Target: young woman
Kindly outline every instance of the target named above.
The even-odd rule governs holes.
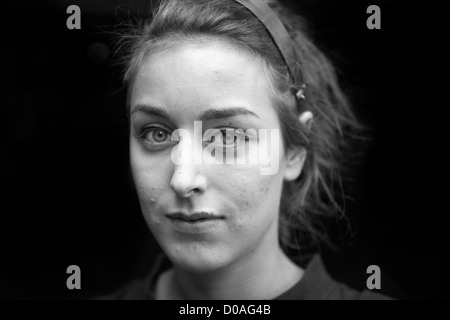
[[[128,86],[128,102],[130,125],[130,160],[133,177],[143,214],[149,228],[165,254],[145,279],[133,283],[109,298],[124,299],[365,299],[382,297],[367,291],[358,292],[329,278],[319,256],[315,256],[304,269],[296,263],[299,253],[327,237],[318,227],[322,218],[342,214],[334,195],[334,186],[339,184],[345,152],[349,139],[360,128],[351,108],[339,86],[332,65],[305,34],[302,19],[276,1],[192,0],[165,0],[158,3],[151,17],[123,38],[127,46],[125,81]]]

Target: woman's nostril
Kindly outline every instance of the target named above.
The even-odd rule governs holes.
[[[194,194],[200,194],[205,191],[207,186],[206,179],[201,172],[197,171],[194,167],[190,166],[188,167],[181,168],[177,168],[174,172],[173,176],[170,183],[170,186],[179,197],[184,198],[189,197]]]
[[[197,189],[193,189],[189,191],[180,197],[184,198],[188,198],[194,195],[199,193],[199,189],[195,188]]]

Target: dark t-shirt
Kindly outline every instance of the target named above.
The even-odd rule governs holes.
[[[320,256],[316,255],[309,263],[301,279],[295,285],[279,296],[274,300],[385,300],[390,298],[385,296],[368,290],[358,291],[332,279],[326,270]],[[168,258],[162,255],[157,258],[154,268],[151,271],[145,278],[134,281],[117,292],[110,295],[97,298],[104,300],[155,300],[155,290],[156,282],[160,274],[172,266]]]

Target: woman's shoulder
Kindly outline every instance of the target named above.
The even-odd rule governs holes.
[[[350,287],[345,284],[335,280],[328,273],[320,255],[315,255],[308,264],[304,274],[300,281],[296,283],[293,287],[275,299],[280,300],[390,300],[393,299],[382,294],[367,290],[359,291]]]

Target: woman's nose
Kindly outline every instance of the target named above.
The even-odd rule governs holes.
[[[172,178],[170,182],[170,186],[180,198],[186,198],[190,197],[194,195],[199,195],[205,192],[207,185],[206,177],[201,174],[201,164],[181,164],[175,166]]]
[[[180,138],[179,142],[172,152],[172,160],[174,165],[174,169],[170,185],[177,195],[182,198],[186,198],[196,194],[201,194],[207,189],[207,181],[202,171],[202,161],[197,161],[202,159],[203,148],[201,140],[199,144],[194,144],[195,134],[194,132],[194,139],[189,132],[179,130]]]

